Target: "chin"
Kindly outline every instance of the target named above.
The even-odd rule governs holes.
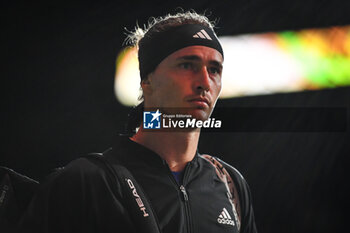
[[[204,109],[194,109],[192,110],[191,110],[189,114],[193,116],[191,117],[194,118],[198,120],[204,121],[208,119],[210,116],[211,115],[209,111]]]

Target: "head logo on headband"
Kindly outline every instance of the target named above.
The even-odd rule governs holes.
[[[159,32],[151,37],[146,35],[140,40],[139,45],[139,49],[138,54],[139,64],[141,79],[146,79],[148,74],[154,71],[160,62],[168,56],[176,51],[186,47],[199,45],[209,47],[215,49],[223,56],[223,51],[219,41],[212,29],[202,25],[196,24],[187,24],[171,28],[165,31]]]
[[[212,39],[204,29],[203,29],[192,36],[195,38],[200,38],[205,39],[212,40]]]

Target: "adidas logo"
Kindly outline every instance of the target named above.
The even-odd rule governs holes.
[[[217,220],[218,222],[218,223],[222,224],[226,224],[234,226],[235,224],[230,215],[226,209],[227,208],[223,208],[223,210],[219,216]]]
[[[200,38],[205,39],[212,40],[212,39],[204,29],[203,29],[192,36],[195,38]]]

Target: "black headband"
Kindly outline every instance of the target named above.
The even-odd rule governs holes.
[[[145,79],[149,73],[155,70],[155,69],[160,62],[168,56],[178,50],[189,46],[200,45],[216,49],[219,52],[223,55],[223,51],[219,41],[212,29],[209,28],[202,25],[194,24],[186,24],[158,33],[151,37],[147,37],[147,32],[145,37],[140,40],[139,45],[138,57],[139,61],[139,65],[141,80]]]

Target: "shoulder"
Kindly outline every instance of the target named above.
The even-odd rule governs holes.
[[[206,161],[219,169],[225,168],[230,175],[235,181],[236,182],[244,182],[245,180],[242,174],[234,167],[228,163],[219,158],[215,156],[204,154],[199,155],[199,156],[202,160]]]
[[[97,176],[102,176],[105,172],[103,169],[94,162],[91,160],[83,157],[74,160],[70,162],[66,165],[63,167],[56,168],[46,179],[45,182],[46,182],[54,180],[66,180],[70,182],[73,182],[78,180],[91,179]]]
[[[111,176],[102,162],[92,158],[82,157],[74,160],[69,163],[65,166],[57,169],[46,177],[41,184],[40,187],[44,192],[51,192],[60,193],[63,195],[68,195],[73,193],[77,193],[81,194],[86,195],[91,192],[87,190],[110,189],[111,186],[115,187],[115,183],[116,179],[111,178]]]
[[[250,197],[250,191],[249,186],[246,180],[240,171],[228,163],[217,157],[213,157],[218,160],[227,171],[233,180],[234,184],[236,187],[239,195],[242,200],[246,200],[249,201]]]
[[[228,163],[217,157],[213,157],[216,158],[218,160],[229,173],[229,174],[234,177],[231,177],[239,182],[246,182],[244,176],[234,167]]]
[[[224,174],[223,168],[224,169],[225,169],[233,180],[233,184],[235,188],[237,191],[240,202],[244,209],[245,206],[249,206],[251,203],[251,198],[250,189],[248,184],[242,174],[234,167],[228,163],[217,157],[209,155],[200,155],[201,158],[205,159],[209,162],[213,164],[213,166],[220,170],[222,170],[218,173]]]

